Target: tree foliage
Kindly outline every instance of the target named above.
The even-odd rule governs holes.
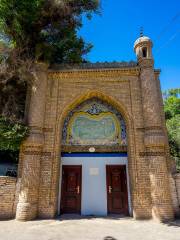
[[[13,103],[15,109],[21,105],[15,104],[18,97],[23,95],[27,85],[33,81],[34,77],[34,62],[41,61],[51,64],[58,63],[80,63],[85,61],[84,55],[89,52],[92,46],[91,44],[87,44],[78,34],[77,31],[82,25],[82,18],[85,14],[89,19],[94,12],[98,12],[99,8],[99,4],[98,0],[30,0],[0,0],[0,59],[1,63],[0,68],[0,91],[3,97],[4,91],[10,97],[7,102],[12,102],[12,93],[14,93]],[[0,105],[0,113],[7,117],[7,111],[9,104],[3,105]],[[18,118],[19,118],[20,114],[16,112],[12,114]],[[11,94],[7,90],[11,87]],[[20,94],[17,94],[17,89],[19,90]],[[4,101],[0,100],[0,104]],[[22,112],[22,108],[18,109]],[[11,114],[11,109],[8,110]]]
[[[9,121],[10,120],[3,117],[0,117],[0,160],[3,161],[9,161],[17,163],[18,161],[18,154],[21,142],[28,134],[28,127],[24,125],[21,123],[16,123]]]
[[[175,159],[178,171],[179,169],[180,171],[180,99],[179,97],[180,93],[180,89],[171,89],[163,93],[164,101],[164,107],[166,120],[166,124],[168,132],[169,142],[170,146],[170,150],[171,154]]]
[[[85,42],[83,38],[77,34],[78,29],[82,27],[82,17],[86,16],[90,19],[93,13],[99,13],[99,0],[13,0],[0,0],[0,156],[5,156],[5,152],[9,150],[10,156],[19,149],[20,143],[27,133],[27,130],[23,123],[25,108],[25,103],[27,92],[27,86],[32,83],[35,76],[34,63],[39,61],[51,64],[58,63],[80,63],[85,61],[85,56],[90,50],[92,45]]]
[[[99,4],[97,0],[30,0],[0,0],[0,31],[9,39],[12,46],[21,50],[21,57],[44,61],[51,63],[60,63],[64,62],[71,63],[78,63],[83,61],[83,55],[87,53],[91,48],[91,44],[86,44],[82,38],[78,36],[77,31],[82,25],[82,14],[86,14],[89,19],[93,12],[97,12]]]
[[[22,140],[27,136],[28,132],[28,127],[25,126],[21,124],[15,123],[13,123],[6,119],[1,117],[0,120],[0,149],[3,151],[9,150],[12,151],[17,151],[19,150],[19,146]]]

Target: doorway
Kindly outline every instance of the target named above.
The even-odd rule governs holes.
[[[107,216],[107,214],[115,212],[125,215],[132,214],[131,209],[131,205],[129,183],[128,168],[127,153],[63,153],[61,157],[61,172],[60,187],[61,191],[59,193],[59,214],[68,213],[81,213],[81,215]],[[107,166],[116,167],[120,176],[123,182],[115,182],[115,178],[114,170],[110,169],[114,176],[109,180],[108,186],[114,187],[114,184],[120,184],[123,185],[119,187],[122,191],[118,193],[113,191],[113,199],[110,200],[110,197],[107,192],[107,175],[109,172],[107,174]],[[118,197],[122,197],[124,199],[120,199],[124,207],[119,211],[117,206],[116,212],[113,208],[110,212],[108,208],[109,202],[107,201],[111,201],[113,207],[115,203],[115,200],[119,201]],[[71,175],[73,175],[73,179],[70,179]],[[80,168],[82,170],[77,170]],[[112,179],[114,182],[111,182]],[[124,202],[127,204],[126,206]]]
[[[107,209],[109,214],[121,214],[128,215],[128,200],[127,185],[126,170],[126,166],[124,165],[106,165],[107,188]]]
[[[62,168],[62,185],[61,204],[61,213],[81,213],[81,187],[82,171],[82,167],[80,166],[69,166],[63,165]]]

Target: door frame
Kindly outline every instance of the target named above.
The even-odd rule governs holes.
[[[62,177],[63,179],[62,171],[63,167],[68,168],[79,168],[80,170],[80,208],[78,212],[77,213],[77,214],[81,214],[81,210],[82,196],[82,165],[67,165],[63,164],[62,166],[61,164],[61,180],[59,186],[60,184],[61,190],[60,192],[62,193]],[[60,213],[61,211],[61,205],[60,206],[59,204],[59,208],[58,209]],[[60,203],[61,204],[62,197],[60,194]]]

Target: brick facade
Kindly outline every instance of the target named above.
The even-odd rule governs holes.
[[[174,218],[174,205],[175,191],[172,195],[172,176],[171,174],[172,166],[169,155],[169,150],[163,110],[159,79],[160,70],[155,70],[153,66],[153,59],[151,53],[152,44],[150,40],[143,37],[135,43],[135,49],[138,59],[138,63],[132,63],[96,64],[66,67],[59,67],[48,69],[44,64],[37,64],[37,77],[31,92],[31,97],[29,110],[28,121],[30,128],[30,136],[22,143],[21,150],[19,168],[19,178],[21,182],[19,201],[17,205],[16,216],[17,220],[30,220],[37,217],[46,218],[53,218],[57,215],[58,211],[59,181],[60,177],[61,152],[64,147],[61,143],[61,134],[64,121],[68,113],[81,103],[94,97],[104,101],[116,108],[123,116],[126,123],[128,140],[127,146],[131,201],[133,213],[133,217],[137,219],[148,219],[153,218],[163,221]],[[147,49],[147,56],[142,58],[141,50],[144,45]],[[103,147],[98,151],[106,151]],[[176,211],[178,211],[177,202],[176,203]],[[78,151],[83,151],[81,146]],[[110,148],[108,151],[114,150]]]
[[[0,219],[10,219],[15,217],[16,209],[17,204],[19,195],[19,189],[20,183],[16,178],[10,177],[0,177]]]

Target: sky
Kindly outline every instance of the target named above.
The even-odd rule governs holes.
[[[140,36],[140,28],[143,27],[145,36],[149,36],[153,42],[154,46],[153,49],[153,53],[155,61],[155,68],[161,69],[160,81],[162,90],[180,87],[180,0],[155,0],[147,1],[141,0],[137,1],[131,0],[101,0],[101,15],[94,15],[90,21],[83,17],[83,26],[79,33],[85,40],[85,41],[93,44],[93,48],[86,58],[91,62],[118,61],[126,61],[137,60],[133,49],[134,41]]]

